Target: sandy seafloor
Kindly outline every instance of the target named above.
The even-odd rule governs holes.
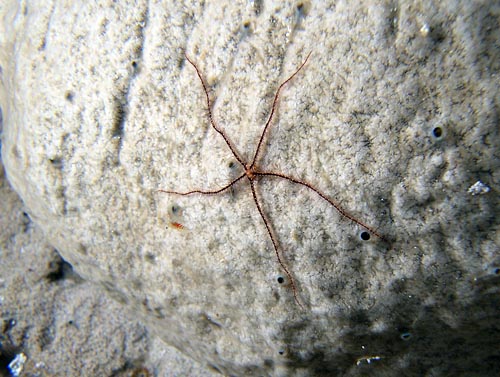
[[[82,280],[51,246],[46,243],[43,233],[30,219],[18,195],[13,191],[5,177],[2,164],[0,171],[0,314],[0,376],[15,375],[15,370],[20,370],[20,376],[207,376],[216,375],[157,338],[131,313],[124,309],[122,305],[107,296],[103,288]],[[16,369],[16,360],[23,361],[20,369]]]

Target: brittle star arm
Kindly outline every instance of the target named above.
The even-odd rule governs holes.
[[[185,54],[187,60],[195,69],[203,88],[205,94],[209,118],[211,125],[216,132],[220,134],[236,159],[242,166],[243,168],[247,168],[245,164],[237,152],[235,148],[231,142],[222,129],[217,126],[213,117],[212,110],[212,106],[209,95],[208,89],[202,76],[200,71],[195,63]]]
[[[276,110],[278,98],[283,87],[295,77],[304,66],[307,62],[312,52],[311,50],[304,61],[296,71],[286,80],[279,86],[274,97],[270,115],[266,123],[262,133],[258,144],[251,164],[250,169],[254,167],[256,163],[262,143],[263,143],[264,137],[273,117]]]
[[[174,191],[160,189],[156,191],[171,194],[182,195],[182,196],[194,194],[196,193],[210,195],[214,195],[222,192],[226,190],[246,176],[245,172],[242,175],[235,179],[225,186],[220,189],[212,191],[194,190],[187,192],[183,192],[185,193]]]
[[[349,213],[340,206],[340,204],[331,199],[323,193],[307,182],[285,175],[280,173],[270,172],[254,172],[254,176],[270,176],[279,177],[300,185],[304,186],[312,190],[336,209],[339,213],[342,216],[357,224],[380,239],[385,240],[383,236],[375,230],[362,222]]]
[[[280,265],[285,272],[288,277],[293,291],[294,299],[299,306],[303,309],[305,309],[301,303],[298,298],[297,290],[294,279],[289,271],[285,265],[280,255],[277,242],[273,234],[269,221],[266,217],[258,201],[253,181],[249,180],[253,197],[255,203],[259,213],[264,223],[273,245],[277,259]]]

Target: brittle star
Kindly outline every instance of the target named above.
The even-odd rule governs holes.
[[[331,199],[325,194],[306,181],[299,179],[277,172],[261,170],[257,167],[257,162],[266,133],[272,121],[275,114],[280,93],[284,86],[292,80],[306,64],[311,54],[311,51],[304,61],[288,79],[281,83],[276,92],[273,101],[270,114],[262,132],[253,157],[250,163],[244,161],[229,138],[223,130],[217,126],[213,117],[212,106],[207,86],[197,65],[185,54],[187,60],[195,69],[203,88],[205,94],[209,120],[212,128],[222,137],[235,158],[245,171],[239,176],[220,189],[214,190],[193,190],[186,192],[182,192],[160,189],[159,192],[184,196],[194,194],[214,195],[224,192],[246,177],[250,185],[254,202],[266,228],[268,234],[270,238],[279,264],[286,274],[290,282],[295,302],[302,308],[304,308],[299,299],[295,281],[291,273],[285,264],[279,250],[278,242],[272,231],[270,220],[266,216],[258,199],[255,188],[256,180],[260,177],[278,177],[299,185],[306,187],[313,191],[337,210],[340,215],[357,224],[377,237],[383,239],[382,235],[375,230],[359,220],[342,208],[340,204]]]

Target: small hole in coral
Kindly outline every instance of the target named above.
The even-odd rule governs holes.
[[[284,355],[285,351],[281,349],[277,352],[281,355]]]
[[[285,280],[282,276],[280,276],[277,278],[277,282],[280,284],[283,284]]]
[[[443,129],[440,127],[435,127],[432,131],[432,135],[436,138],[441,138],[443,134]]]
[[[366,231],[362,231],[360,234],[360,239],[364,241],[366,241],[370,240],[371,237],[370,233]]]

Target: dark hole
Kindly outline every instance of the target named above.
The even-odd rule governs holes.
[[[410,339],[412,335],[408,332],[405,332],[401,334],[400,337],[402,340],[406,341]]]
[[[71,275],[73,269],[71,265],[67,262],[61,258],[56,261],[49,262],[49,267],[52,271],[47,274],[46,277],[49,282],[56,282],[64,279]]]
[[[17,322],[14,318],[10,318],[10,319],[4,321],[3,330],[2,328],[2,333],[4,334],[8,332],[13,328],[15,327]]]
[[[443,132],[442,128],[440,127],[435,127],[432,132],[433,136],[437,138],[440,138],[442,136]]]
[[[495,268],[494,271],[494,272],[497,276],[500,272],[500,269],[499,268]]]
[[[28,213],[24,212],[23,213],[23,225],[27,226],[30,222],[31,224],[31,219]]]
[[[369,232],[365,231],[364,231],[360,233],[360,236],[361,240],[366,241],[368,241],[371,237]]]
[[[297,12],[299,16],[307,16],[309,12],[310,4],[308,4],[304,2],[301,2],[297,4],[296,8],[296,12]]]
[[[54,168],[58,169],[62,169],[63,165],[63,161],[62,158],[58,157],[54,157],[56,158],[50,158],[49,161],[52,165]]]
[[[69,101],[70,102],[72,102],[74,97],[74,95],[71,91],[67,91],[65,94],[65,99]]]
[[[235,165],[235,164],[232,160],[228,165],[228,166],[231,170]]]
[[[278,283],[281,284],[285,282],[283,281],[285,281],[283,277],[279,276],[277,279]]]
[[[243,27],[246,29],[249,29],[250,27],[250,23],[251,22],[247,21],[243,23]]]

